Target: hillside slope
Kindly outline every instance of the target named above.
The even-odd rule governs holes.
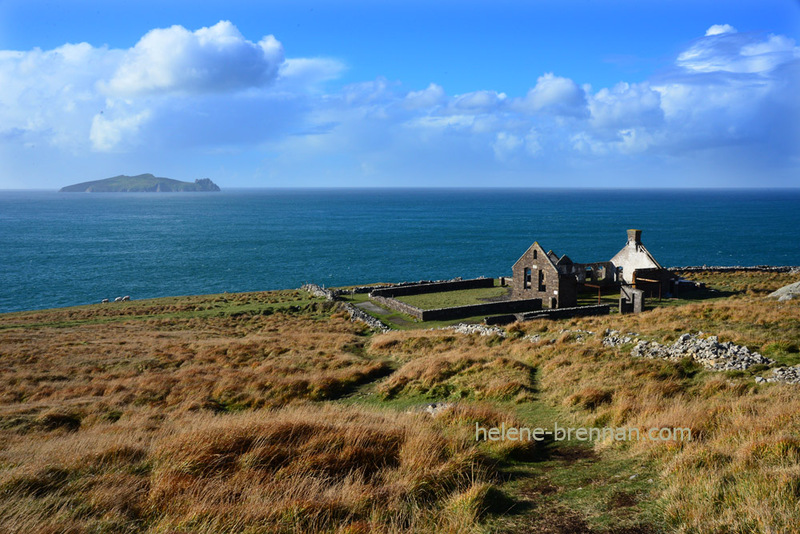
[[[691,274],[716,290],[694,301],[637,314],[511,324],[505,337],[424,329],[375,334],[330,303],[299,291],[165,298],[0,315],[0,532],[146,532],[509,533],[515,532],[652,534],[662,532],[795,532],[800,505],[800,385],[755,382],[768,369],[714,372],[689,360],[673,361],[631,357],[632,342],[607,344],[606,328],[668,345],[687,332],[713,334],[790,366],[800,363],[800,301],[776,302],[765,295],[798,278],[783,274]],[[693,441],[556,441],[534,442],[475,440],[476,424],[485,427],[552,427],[690,427]],[[423,409],[430,402],[445,403],[434,411]]]

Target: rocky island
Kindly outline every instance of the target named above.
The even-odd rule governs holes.
[[[105,179],[80,183],[61,188],[59,192],[217,192],[221,189],[208,178],[196,179],[193,183],[155,176],[149,173],[133,176],[121,175]]]

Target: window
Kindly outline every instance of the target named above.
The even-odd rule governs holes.
[[[606,275],[605,271],[605,267],[601,266],[598,266],[596,271],[597,279],[600,280],[604,279]]]
[[[531,289],[532,275],[532,269],[528,267],[524,269],[524,276],[523,278],[524,282],[524,289]]]
[[[588,266],[585,269],[585,281],[592,281],[594,277],[594,273],[592,267]]]
[[[545,274],[543,270],[539,270],[538,273],[538,290],[541,291],[546,291],[545,278]]]
[[[534,249],[533,252],[533,259],[537,259],[538,253],[537,255],[537,250]]]

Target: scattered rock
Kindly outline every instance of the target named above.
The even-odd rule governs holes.
[[[772,383],[781,383],[800,384],[800,366],[795,366],[793,367],[782,367],[774,369],[772,377],[756,377],[755,381],[758,383],[763,383],[767,382]]]
[[[434,417],[453,407],[455,403],[441,402],[435,402],[427,404],[415,406],[407,410],[407,413],[418,413],[423,412],[428,414]]]
[[[774,361],[756,352],[751,352],[747,347],[736,345],[730,342],[720,343],[716,335],[705,339],[688,333],[682,335],[672,346],[666,346],[655,342],[639,341],[631,352],[631,356],[675,361],[690,357],[708,369],[717,371],[736,370],[744,370],[756,364],[771,365]]]
[[[489,336],[496,335],[503,338],[507,337],[507,333],[503,329],[496,326],[489,326],[478,324],[459,323],[459,324],[440,328],[443,330],[452,330],[458,333],[465,334],[479,334],[482,336]]]

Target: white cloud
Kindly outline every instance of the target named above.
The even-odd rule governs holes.
[[[136,138],[136,135],[144,123],[150,118],[151,113],[146,110],[132,115],[123,115],[118,118],[108,119],[102,114],[97,115],[93,118],[89,137],[95,150],[100,151],[111,151],[118,147],[124,139]]]
[[[589,97],[589,106],[593,126],[600,128],[608,128],[615,129],[636,126],[655,126],[661,123],[664,115],[661,106],[661,94],[650,87],[648,83],[632,84],[621,82],[611,89],[604,88]]]
[[[556,76],[552,73],[547,73],[537,79],[537,83],[527,94],[523,99],[518,99],[515,104],[519,110],[531,113],[538,112],[549,112],[557,115],[582,116],[586,114],[586,97],[584,91],[571,79]]]
[[[707,73],[737,73],[748,74],[765,73],[786,62],[800,57],[800,51],[793,40],[784,36],[769,35],[765,41],[760,35],[749,33],[740,33],[730,31],[713,33],[697,40],[686,50],[679,55],[676,62],[678,66],[690,72]]]
[[[453,100],[453,104],[455,108],[476,112],[484,112],[494,110],[507,99],[505,93],[498,93],[494,91],[481,90],[456,96]]]
[[[410,109],[420,109],[433,108],[445,101],[446,95],[444,89],[439,85],[432,83],[426,89],[418,91],[412,91],[407,94],[405,98],[405,106]]]
[[[234,25],[227,21],[221,21],[214,26],[202,28],[192,32],[178,25],[165,29],[156,29],[149,32],[130,50],[108,84],[107,89],[110,93],[126,96],[157,93],[180,92],[192,93],[223,92],[261,86],[273,82],[284,59],[283,47],[272,35],[267,36],[257,43],[246,40]]]
[[[496,158],[501,161],[505,161],[509,159],[524,146],[524,139],[510,133],[501,131],[497,133],[492,147]]]
[[[297,115],[304,106],[297,97],[319,92],[322,83],[340,75],[345,66],[337,60],[325,58],[284,58],[283,46],[271,35],[254,42],[245,39],[232,23],[222,21],[212,26],[193,31],[178,26],[150,31],[130,49],[97,48],[87,43],[67,44],[52,50],[0,51],[0,139],[6,143],[26,143],[32,146],[49,146],[77,154],[83,151],[127,151],[158,138],[164,146],[187,145],[187,139],[202,145],[237,141],[256,144],[278,133],[289,134],[307,125]],[[157,128],[173,134],[166,138]],[[241,109],[244,102],[250,108],[246,111]]]
[[[338,78],[345,69],[345,65],[336,59],[326,58],[287,58],[281,66],[277,83],[279,83],[281,88],[287,88],[291,90],[301,90],[305,89],[318,90],[318,84]]]
[[[728,33],[735,33],[736,29],[730,25],[726,24],[715,24],[708,28],[704,36],[711,36],[723,34]]]
[[[149,32],[131,49],[118,50],[81,43],[65,45],[54,50],[0,51],[0,153],[22,159],[30,147],[47,147],[56,153],[93,161],[101,151],[138,160],[158,152],[163,159],[199,154],[252,152],[261,166],[285,180],[312,180],[307,176],[362,176],[372,186],[393,175],[398,181],[436,171],[437,176],[474,176],[481,180],[500,171],[517,172],[523,181],[540,172],[613,168],[622,163],[657,169],[664,160],[686,162],[711,161],[724,168],[748,169],[746,155],[769,151],[777,162],[800,159],[800,104],[796,97],[800,84],[800,50],[787,36],[739,32],[721,24],[685,46],[672,65],[649,80],[593,90],[582,82],[545,72],[525,94],[517,97],[481,88],[451,96],[436,82],[422,88],[405,88],[401,82],[379,78],[331,90],[326,82],[340,76],[346,65],[333,58],[284,58],[281,45],[271,35],[258,42],[247,41],[231,23],[223,22],[193,32],[177,26]]]

